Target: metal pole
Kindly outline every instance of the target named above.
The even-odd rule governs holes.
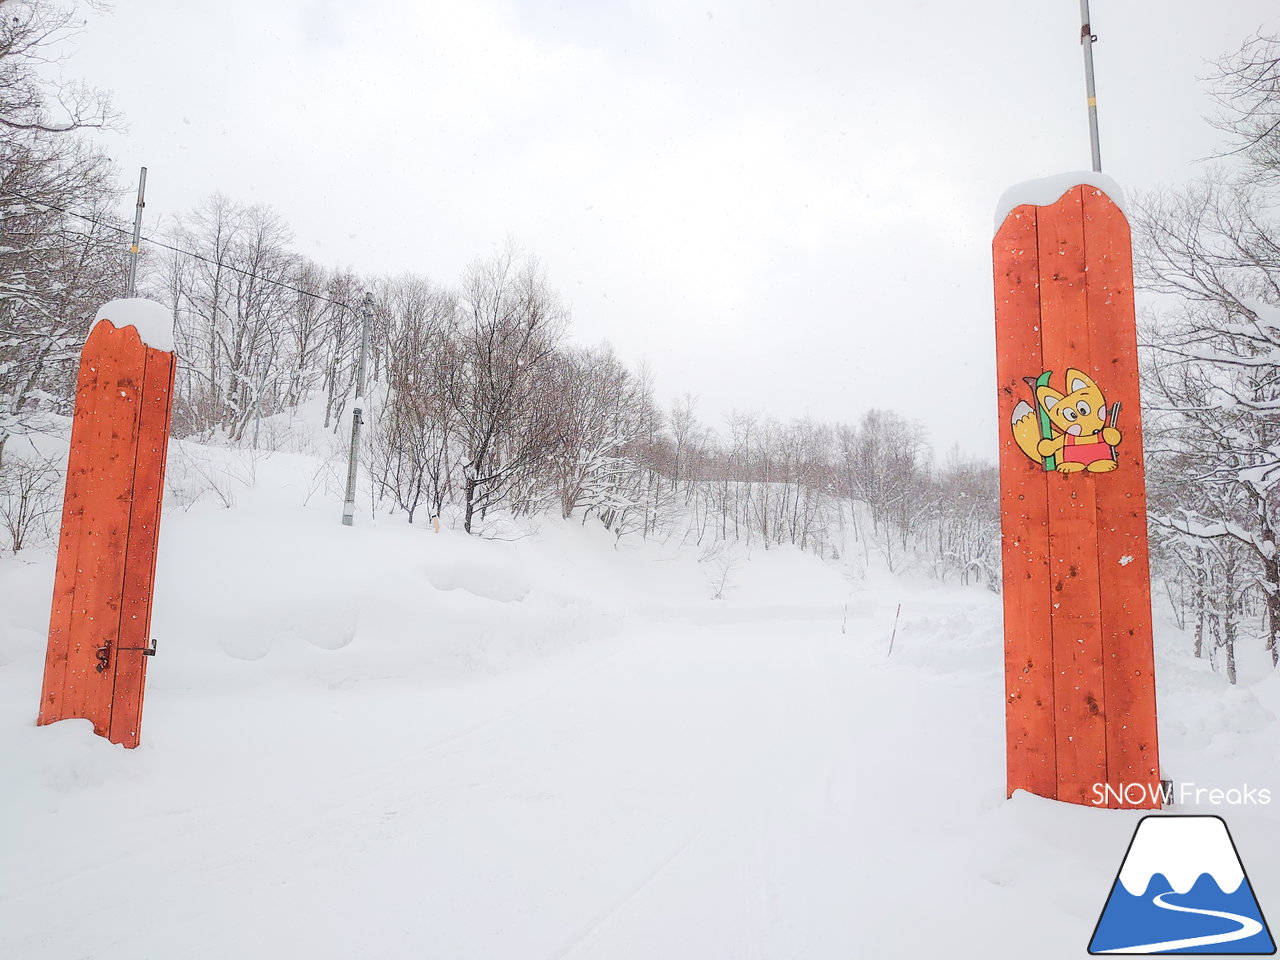
[[[1097,35],[1092,34],[1088,0],[1080,0],[1082,22],[1081,43],[1083,47],[1091,144],[1092,168],[1094,172],[1101,172],[1101,166],[1094,69],[1092,51],[1092,46],[1097,40]]]
[[[342,520],[343,525],[352,526],[355,506],[360,434],[363,417],[363,406],[365,402],[366,368],[369,340],[369,334],[373,311],[373,300],[371,292],[366,292],[363,300],[362,311],[362,331],[359,363],[357,371],[356,392],[352,421],[352,434],[346,495]]]
[[[130,250],[130,259],[127,292],[127,298],[135,298],[136,290],[136,278],[142,217],[145,204],[144,200],[147,171],[147,167],[142,167],[140,172],[132,244]]]

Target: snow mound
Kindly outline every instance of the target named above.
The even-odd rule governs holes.
[[[504,603],[520,601],[529,594],[530,586],[527,578],[514,568],[463,561],[433,566],[426,571],[426,579],[436,589],[442,591],[460,590],[481,598]]]

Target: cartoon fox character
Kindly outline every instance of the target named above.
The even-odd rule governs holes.
[[[1034,461],[1042,463],[1051,455],[1057,458],[1057,470],[1064,474],[1082,471],[1107,472],[1117,469],[1114,447],[1121,442],[1121,434],[1115,427],[1106,424],[1108,408],[1100,388],[1086,373],[1070,367],[1066,374],[1067,394],[1062,393],[1045,384],[1037,385],[1036,378],[1026,378],[1033,389],[1036,404],[1044,409],[1056,430],[1051,438],[1042,438],[1036,411],[1025,401],[1020,401],[1012,413],[1012,429],[1015,440],[1024,453]]]

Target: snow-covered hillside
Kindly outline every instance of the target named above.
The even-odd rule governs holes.
[[[320,460],[281,452],[247,462],[231,452],[192,447],[179,455],[215,466],[228,495],[166,501],[142,747],[129,752],[93,736],[84,720],[34,727],[53,579],[51,548],[0,559],[0,755],[6,783],[0,810],[0,956],[27,960],[268,957],[608,958],[1081,957],[1140,813],[1076,808],[1020,794],[1006,801],[999,598],[987,592],[863,572],[787,549],[743,553],[730,568],[698,561],[698,550],[624,540],[576,522],[546,521],[526,535],[498,542],[391,520],[341,527],[339,502],[316,486]],[[1158,629],[1162,751],[1166,776],[1207,788],[1265,787],[1280,795],[1280,684],[1274,676],[1233,690],[1188,655],[1186,638]],[[1228,821],[1263,909],[1280,914],[1280,813],[1275,806],[1215,807],[1207,801],[1171,812],[1219,813]]]

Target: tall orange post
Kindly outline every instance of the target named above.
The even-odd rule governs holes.
[[[1004,608],[1008,788],[1081,804],[1148,808],[1160,805],[1144,473],[1130,233],[1124,214],[1100,187],[1079,183],[1064,190],[1054,202],[1014,205],[997,231],[993,245],[995,290]]]
[[[69,718],[89,718],[98,734],[129,748],[138,745],[147,657],[153,649],[150,637],[151,606],[175,370],[170,317],[161,305],[139,300],[112,301],[100,310],[81,355],[43,686],[37,723],[46,724]]]

